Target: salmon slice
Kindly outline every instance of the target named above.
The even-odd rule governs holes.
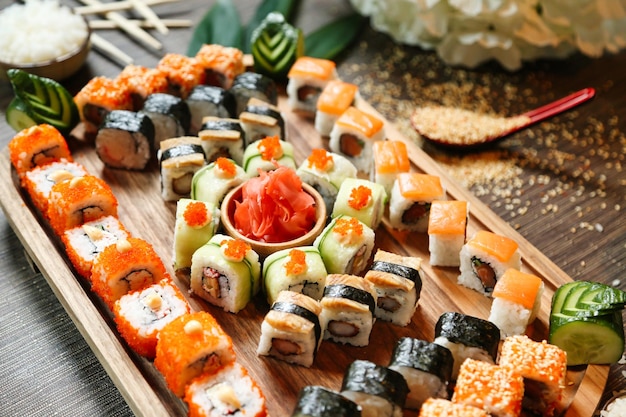
[[[383,128],[383,121],[372,115],[362,111],[353,106],[351,106],[340,116],[336,123],[338,125],[351,130],[355,130],[369,138],[373,136]]]
[[[318,98],[317,105],[317,109],[325,113],[339,116],[348,108],[353,104],[358,88],[356,85],[339,80],[331,80],[325,87]]]
[[[425,201],[431,201],[444,198],[444,190],[439,177],[434,175],[415,173],[399,173],[397,179],[399,188],[402,196],[410,200]]]
[[[513,269],[508,269],[497,282],[495,286],[492,294],[494,298],[501,298],[520,305],[529,310],[533,308],[541,287],[542,281],[539,277]]]
[[[409,161],[407,148],[405,142],[390,140],[378,141],[373,144],[373,149],[375,165],[377,173],[382,174],[390,174],[400,172],[408,172],[410,169],[410,161]]]
[[[429,224],[428,229],[428,234],[443,234],[454,235],[465,234],[467,219],[467,211],[468,203],[465,201],[443,200],[445,201],[437,200],[432,202],[430,210]]]
[[[510,238],[486,231],[483,230],[476,233],[468,243],[468,244],[493,256],[503,263],[510,259],[518,248],[518,244]]]
[[[322,80],[326,80],[332,77],[336,67],[336,65],[333,61],[324,59],[309,57],[300,57],[292,66],[288,74],[288,78],[317,78]]]

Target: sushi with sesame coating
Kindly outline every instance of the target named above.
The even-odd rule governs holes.
[[[446,399],[430,398],[425,401],[420,410],[418,417],[489,417],[489,414],[483,410],[469,405],[454,403]]]
[[[337,78],[336,64],[332,60],[311,57],[307,56],[301,56],[293,64],[287,74],[288,81],[286,89],[289,107],[293,110],[314,116],[316,111],[317,99],[328,82]]]
[[[396,229],[414,231],[423,233],[427,232],[430,213],[430,208],[433,201],[438,200],[445,200],[445,191],[439,176],[412,172],[398,174],[393,185],[389,202],[389,223]]]
[[[380,225],[385,209],[387,199],[387,195],[383,186],[368,180],[359,178],[346,178],[341,184],[336,197],[331,216],[336,217],[340,215],[344,215],[354,217],[372,229],[376,229]]]
[[[449,200],[436,200],[431,202],[430,211],[428,219],[428,232],[429,242],[430,264],[436,266],[445,266],[458,267],[460,264],[460,251],[465,243],[467,226],[469,211],[469,203],[465,201]]]
[[[338,79],[335,79],[330,81],[325,85],[316,102],[315,120],[314,124],[317,131],[323,136],[328,137],[334,124],[344,111],[355,103],[359,96],[358,87],[354,84],[342,81]]]
[[[102,124],[98,129],[95,139],[95,150],[100,160],[108,167],[133,170],[143,170],[153,157],[155,150],[154,146],[155,140],[155,127],[149,116],[144,113],[125,110],[113,110],[106,115]]]
[[[245,144],[245,133],[238,119],[213,117],[214,116],[205,116],[197,135],[201,140],[202,146],[205,152],[205,158],[208,163],[214,162],[217,158],[222,157],[231,159],[241,166],[243,162],[243,156]]]
[[[191,262],[194,252],[208,242],[216,234],[220,221],[220,211],[214,204],[185,198],[180,198],[177,203],[175,217],[173,255],[173,266],[176,273],[180,272],[189,276],[191,266]]]
[[[73,159],[66,140],[56,128],[48,124],[40,124],[22,130],[16,133],[8,144],[9,156],[12,165],[20,177],[26,172],[38,166],[46,165],[51,162],[63,160],[72,161]]]
[[[159,162],[161,185],[161,197],[166,201],[175,201],[181,198],[189,197],[191,190],[192,179],[196,172],[205,166],[205,156],[200,139],[194,136],[186,136],[163,140],[160,144],[160,148],[157,154]]]

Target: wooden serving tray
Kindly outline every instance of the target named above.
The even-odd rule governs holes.
[[[256,356],[261,323],[269,307],[261,296],[237,314],[227,313],[194,297],[188,297],[193,309],[210,311],[233,340],[238,360],[258,382],[267,399],[270,416],[289,416],[295,405],[298,392],[304,385],[321,385],[338,391],[346,368],[354,359],[365,359],[387,366],[396,341],[403,335],[433,341],[435,322],[444,311],[456,311],[484,318],[488,318],[491,300],[478,293],[457,284],[458,268],[430,267],[427,235],[393,230],[385,220],[376,233],[376,247],[399,254],[420,257],[425,278],[417,311],[408,327],[400,327],[378,320],[373,327],[369,347],[359,348],[324,341],[311,368],[292,365],[272,358]],[[151,362],[133,353],[118,336],[109,311],[90,290],[87,283],[73,272],[60,243],[39,215],[29,205],[28,197],[20,190],[10,165],[8,150],[3,149],[0,159],[0,203],[12,227],[29,254],[136,415],[149,417],[187,414],[186,406],[168,390],[162,378]],[[175,203],[163,201],[160,195],[160,181],[157,163],[153,162],[145,172],[105,169],[90,144],[78,141],[69,141],[74,159],[110,185],[119,202],[119,218],[132,234],[151,242],[171,273]],[[439,176],[447,191],[449,199],[465,200],[470,203],[468,237],[478,230],[488,230],[510,237],[518,242],[522,256],[522,270],[543,277],[545,288],[539,317],[527,332],[535,341],[547,338],[550,302],[555,289],[572,279],[466,189],[457,184],[425,152],[397,131],[391,123],[385,122],[387,138],[407,143],[413,170]],[[568,373],[569,385],[562,405],[568,417],[592,415],[601,397],[608,376],[609,366],[590,366],[570,369]],[[311,120],[291,112],[287,107],[285,97],[281,96],[279,104],[286,122],[287,137],[294,145],[297,162],[303,161],[314,147],[327,147],[327,141],[316,132]],[[381,117],[371,106],[361,100],[358,106]],[[176,282],[187,295],[187,283],[175,277]],[[417,413],[406,411],[404,415],[413,416]]]

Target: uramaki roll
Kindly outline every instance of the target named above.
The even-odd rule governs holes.
[[[72,161],[72,157],[65,139],[59,131],[54,127],[48,124],[41,124],[24,129],[16,134],[8,144],[10,160],[14,168],[20,176],[33,168],[63,159],[68,161]]]

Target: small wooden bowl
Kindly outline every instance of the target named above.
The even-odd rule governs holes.
[[[324,228],[326,223],[326,207],[322,196],[312,187],[304,183],[302,185],[304,191],[311,195],[315,199],[316,215],[316,222],[310,231],[304,235],[295,239],[284,242],[271,243],[261,242],[247,237],[241,234],[235,226],[232,219],[234,215],[236,201],[241,201],[243,184],[230,191],[225,197],[221,205],[221,222],[225,230],[230,236],[247,242],[252,248],[262,259],[275,252],[280,250],[297,247],[311,245]]]

